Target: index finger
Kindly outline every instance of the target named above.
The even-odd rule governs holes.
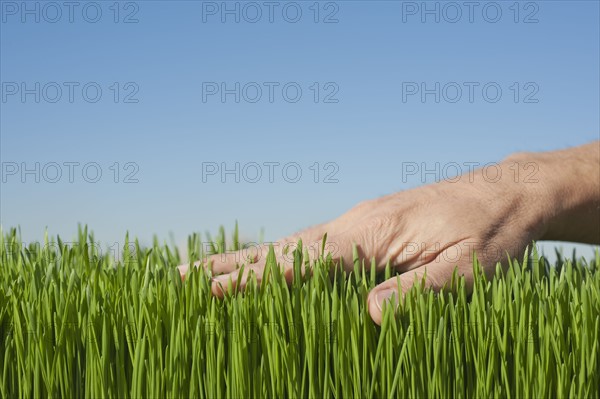
[[[272,244],[279,259],[285,248],[297,243],[301,239],[305,242],[309,242],[316,241],[325,234],[326,224],[321,224],[307,229],[285,238],[276,241],[261,244],[249,245],[242,249],[237,251],[233,251],[210,255],[201,261],[197,261],[190,265],[189,263],[177,266],[183,279],[191,267],[203,267],[207,270],[211,270],[213,274],[224,274],[234,272],[241,264],[251,265],[259,262],[267,256],[269,248]]]

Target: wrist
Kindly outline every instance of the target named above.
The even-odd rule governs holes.
[[[572,241],[590,243],[598,243],[600,239],[600,147],[598,142],[584,146],[560,151],[541,153],[518,153],[507,158],[503,163],[507,167],[513,169],[517,167],[536,171],[527,178],[521,179],[514,184],[516,188],[526,193],[540,227],[538,240]]]
[[[563,215],[560,206],[560,182],[549,177],[554,175],[553,165],[540,153],[525,152],[519,152],[511,155],[501,162],[501,168],[509,173],[509,178],[504,183],[504,189],[522,199],[523,212],[532,232],[532,240],[545,240],[548,235],[552,235],[552,231],[555,221]]]

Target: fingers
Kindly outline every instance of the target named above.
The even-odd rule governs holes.
[[[415,282],[420,282],[425,276],[425,286],[431,288],[435,291],[439,291],[443,288],[445,284],[450,284],[456,264],[451,264],[447,262],[439,261],[440,256],[432,262],[426,265],[421,266],[389,279],[375,287],[369,294],[367,301],[367,306],[372,319],[381,326],[384,307],[386,304],[396,306],[405,293],[409,291]],[[399,287],[402,292],[397,292]]]
[[[349,237],[353,227],[369,213],[373,211],[374,207],[372,201],[355,207],[345,215],[335,220],[308,228],[288,237],[272,243],[278,256],[278,262],[282,260],[282,254],[289,245],[289,253],[295,248],[295,244],[301,239],[305,246],[310,246],[313,253],[320,251],[324,234],[328,232],[330,237],[327,241],[326,252],[337,254],[334,258],[336,260],[345,259],[348,266],[352,263],[347,261],[352,259],[352,243],[355,239]],[[203,260],[194,263],[192,267],[203,267],[207,270],[211,270],[213,275],[234,273],[242,263],[246,265],[257,263],[268,254],[269,245],[265,244],[229,253],[212,255]],[[181,277],[184,278],[190,267],[189,263],[178,266]],[[347,239],[333,239],[333,234],[349,236]],[[363,245],[358,245],[359,253],[364,255],[362,249]],[[260,271],[260,266],[256,265],[252,270]]]
[[[213,275],[233,272],[243,264],[247,265],[256,263],[267,256],[270,244],[251,245],[239,251],[210,255],[204,260],[195,262],[192,267],[203,267],[207,270],[211,270]],[[272,244],[277,252],[283,252],[286,246],[297,243],[298,239],[302,239],[305,243],[319,240],[326,233],[327,224],[324,223],[307,229],[286,238],[279,240]],[[181,277],[185,278],[190,266],[188,263],[178,266]]]
[[[245,251],[240,251],[227,253],[210,255],[204,260],[193,263],[192,267],[203,267],[207,270],[210,270],[212,275],[224,273],[228,273],[235,270],[237,264],[244,263],[255,263],[257,259],[257,255],[244,250]],[[183,279],[189,270],[189,264],[184,264],[177,267]]]
[[[246,265],[242,268],[237,269],[229,273],[219,275],[213,278],[211,287],[213,295],[219,297],[223,297],[230,288],[233,290],[244,290],[249,281],[251,274],[255,276],[257,284],[260,285],[263,279],[266,267],[267,257],[265,254],[256,264]],[[284,262],[280,256],[276,263],[281,267],[284,278],[289,285],[291,283],[293,274],[293,262]]]
[[[246,286],[250,278],[250,274],[254,274],[256,277],[257,283],[261,283],[265,267],[265,262],[260,260],[259,264],[246,266],[226,274],[220,275],[213,278],[211,287],[213,295],[219,297],[223,297],[225,293],[229,291],[229,288],[243,290]]]
[[[245,266],[243,271],[237,269],[225,274],[214,277],[212,283],[212,291],[214,295],[221,297],[230,289],[243,290],[246,286],[249,280],[251,273],[255,273],[257,283],[261,284],[266,266],[268,250],[258,259],[255,264]],[[279,267],[287,283],[290,284],[293,279],[293,275],[294,259],[293,252],[296,248],[296,242],[287,242],[275,252],[275,260],[277,267]],[[352,246],[349,240],[342,236],[327,239],[326,244],[335,244],[331,246],[326,245],[325,252],[331,254],[334,262],[340,260],[343,256],[347,259],[351,258],[352,254]],[[308,259],[303,260],[313,262],[317,257],[321,255],[320,250],[324,241],[322,238],[309,244],[303,248],[308,248]],[[304,274],[304,265],[301,272]],[[288,251],[285,250],[287,245]]]

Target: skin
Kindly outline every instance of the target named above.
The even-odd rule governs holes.
[[[292,250],[299,239],[314,250],[309,255],[316,256],[324,235],[328,234],[327,247],[334,259],[352,267],[352,248],[355,243],[361,257],[375,260],[378,270],[382,270],[388,261],[400,272],[399,285],[403,292],[409,289],[415,280],[425,276],[425,284],[438,291],[450,282],[455,266],[465,278],[468,289],[472,283],[472,256],[475,252],[486,274],[492,275],[498,262],[505,263],[507,256],[519,257],[533,240],[556,240],[600,244],[600,140],[583,146],[546,153],[516,153],[491,168],[475,170],[456,178],[389,195],[359,204],[335,220],[305,230],[273,243],[278,262],[288,282],[292,280],[293,257],[284,254],[286,245]],[[234,287],[237,281],[239,264],[246,263],[240,286],[245,287],[249,272],[253,271],[260,282],[269,246],[257,247],[247,261],[248,253],[232,253],[208,257],[207,261],[195,263],[195,267],[212,265],[213,275],[212,291],[217,296],[222,296],[230,278]],[[398,279],[394,277],[375,287],[368,297],[368,309],[374,321],[381,324],[383,302],[398,296]],[[183,278],[187,272],[189,265],[182,265],[178,267]]]

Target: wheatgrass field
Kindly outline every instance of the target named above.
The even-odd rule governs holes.
[[[474,261],[475,284],[472,295],[468,294],[462,278],[455,278],[451,286],[438,295],[417,282],[396,307],[386,306],[381,327],[372,322],[365,305],[370,287],[393,274],[389,267],[378,276],[366,261],[356,258],[348,274],[328,256],[308,263],[300,247],[294,251],[294,281],[288,288],[270,251],[266,278],[259,287],[253,279],[243,293],[235,292],[220,300],[211,294],[209,272],[193,269],[183,282],[175,266],[183,262],[176,248],[156,242],[144,249],[132,238],[126,238],[122,260],[98,252],[92,233],[81,227],[77,240],[68,244],[47,235],[45,245],[23,245],[15,228],[2,232],[0,250],[0,396],[5,398],[78,397],[103,398],[260,398],[347,398],[550,397],[597,397],[600,389],[599,351],[600,331],[600,254],[589,260],[561,257],[552,265],[534,249],[511,261],[507,271],[498,266],[494,278],[486,279]],[[229,242],[223,231],[213,239],[215,252],[242,247],[235,235]],[[200,235],[188,239],[188,252],[193,260],[203,257]],[[304,263],[307,273],[299,272]]]

